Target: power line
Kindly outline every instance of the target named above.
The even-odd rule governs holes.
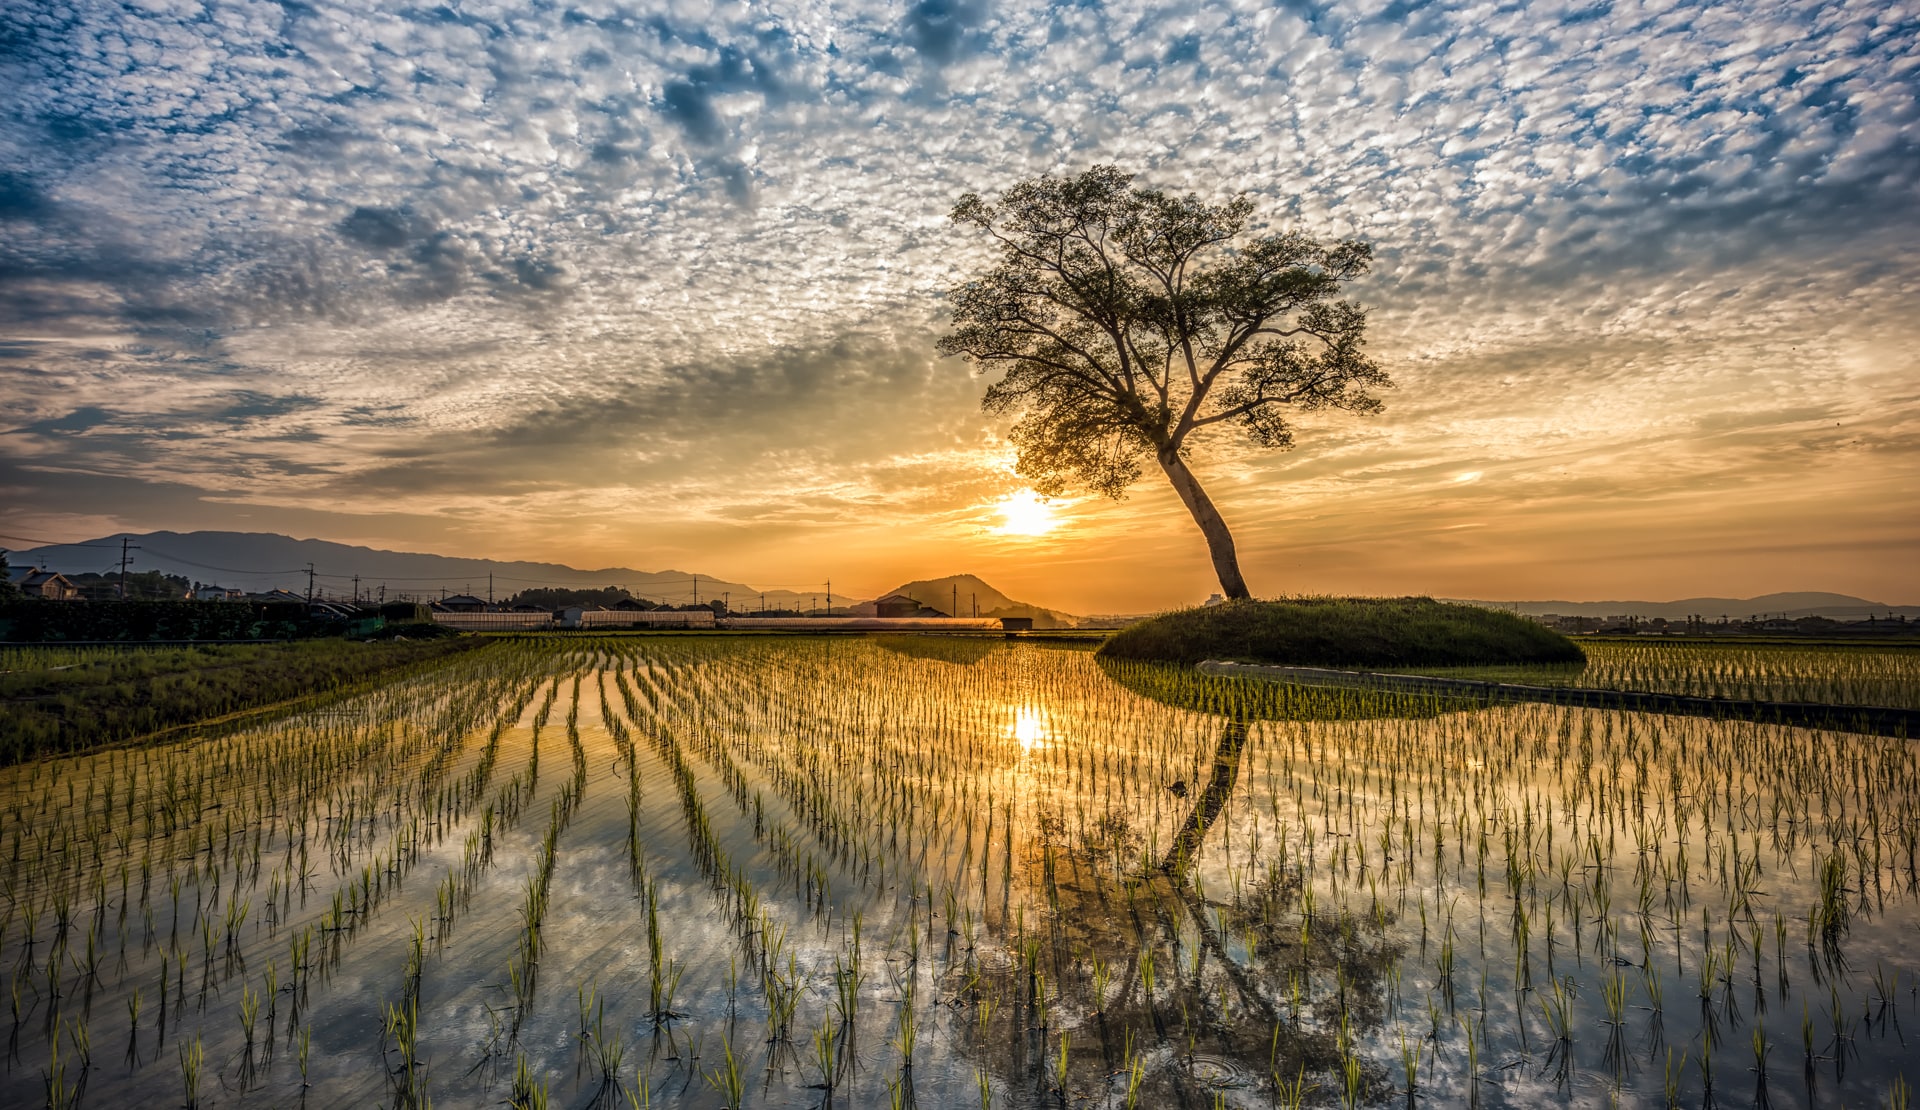
[[[91,543],[69,543],[10,535],[0,534],[0,539],[3,539],[42,546],[112,549],[115,544]]]
[[[255,575],[276,575],[305,573],[305,568],[269,569],[255,570],[214,566],[200,563],[165,553],[156,549],[147,549],[151,556],[198,569],[225,573]],[[347,577],[345,576],[322,575],[329,577]]]
[[[159,549],[144,548],[150,558],[181,566],[214,573],[263,577],[307,575],[310,592],[316,579],[327,579],[345,583],[363,575],[318,571],[315,565],[281,568],[243,568],[215,565],[177,556]],[[692,575],[685,577],[655,579],[634,587],[622,587],[661,597],[690,594],[698,603],[700,578],[709,576]],[[618,585],[551,578],[533,578],[491,574],[493,580],[538,588],[567,589],[605,589]],[[118,550],[121,543],[68,543],[0,533],[0,539],[43,546]],[[380,575],[383,582],[444,584],[461,575],[451,574],[403,576]],[[770,589],[781,590],[801,596],[807,583],[764,583],[759,593]]]

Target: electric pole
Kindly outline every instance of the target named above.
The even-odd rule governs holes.
[[[360,585],[360,576],[356,573],[353,577],[353,605],[357,608],[360,602],[359,583]]]
[[[306,600],[308,604],[312,603],[314,595],[314,581],[315,575],[314,564],[309,562],[306,567],[309,580],[306,596]]]
[[[949,616],[958,617],[957,595],[957,582],[952,586],[953,594],[953,598]]]
[[[692,580],[693,590],[693,603],[697,606],[699,602],[698,576],[695,575]]]
[[[827,605],[827,615],[831,617],[832,603],[831,578],[826,581]]]
[[[493,587],[493,580],[494,574],[490,572],[488,578],[488,604],[491,608],[494,600]]]
[[[124,601],[127,596],[127,569],[130,559],[129,550],[138,549],[138,545],[130,545],[130,538],[123,535],[122,540],[122,555],[120,560],[119,581],[119,598]]]

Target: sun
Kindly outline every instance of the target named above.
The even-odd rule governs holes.
[[[1038,536],[1049,533],[1060,524],[1051,503],[1031,489],[1023,489],[1001,499],[995,509],[1002,519],[1002,523],[993,530],[1003,535]]]

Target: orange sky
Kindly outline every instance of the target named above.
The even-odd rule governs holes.
[[[1364,7],[953,5],[937,20],[858,0],[669,12],[644,28],[529,9],[496,35],[371,8],[314,20],[287,8],[243,29],[160,10],[84,9],[53,48],[21,47],[0,142],[0,512],[8,531],[55,541],[162,528],[272,531],[408,550],[699,572],[762,586],[872,594],[910,579],[974,571],[1013,596],[1078,612],[1133,612],[1196,602],[1215,590],[1200,537],[1153,471],[1126,502],[1067,501],[1044,536],[1005,534],[996,506],[1023,487],[965,364],[935,357],[947,288],[985,258],[945,217],[960,194],[1106,162],[1214,201],[1245,191],[1267,226],[1373,241],[1377,265],[1352,293],[1372,308],[1372,353],[1397,380],[1382,416],[1303,419],[1295,452],[1263,456],[1219,435],[1194,464],[1235,532],[1253,591],[1411,593],[1492,599],[1651,599],[1825,589],[1896,604],[1920,602],[1920,238],[1916,35],[1867,8],[1814,4],[1594,11],[1580,2],[1497,9],[1435,3],[1410,20]]]

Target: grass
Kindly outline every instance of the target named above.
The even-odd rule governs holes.
[[[1099,653],[1106,658],[1192,665],[1208,659],[1267,664],[1334,667],[1454,667],[1529,664],[1579,664],[1585,661],[1580,648],[1564,636],[1512,614],[1420,598],[1348,598],[1312,597],[1262,601],[1243,601],[1165,614],[1128,627],[1110,638]]]
[[[103,647],[23,646],[0,649],[0,766],[53,754],[75,752],[253,708],[335,690],[467,650],[476,643],[465,639],[365,644],[331,639],[281,643],[176,647]]]

